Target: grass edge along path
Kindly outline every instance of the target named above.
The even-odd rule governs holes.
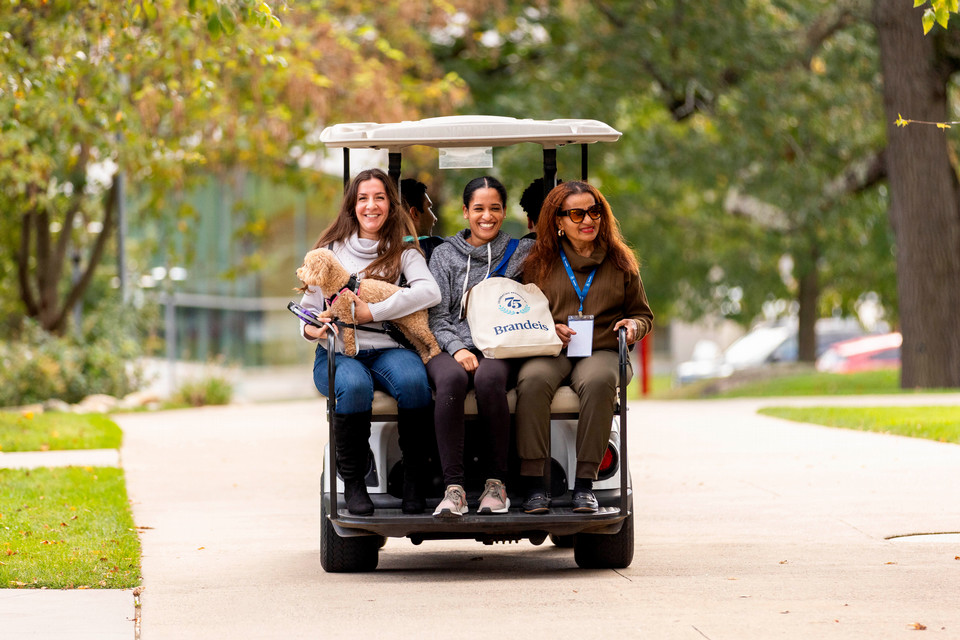
[[[70,589],[103,588],[120,589],[141,585],[141,549],[127,494],[123,469],[109,467],[57,467],[33,469],[0,469],[0,563],[0,588],[51,588]]]
[[[105,414],[78,414],[58,412],[49,412],[41,413],[0,411],[0,452],[13,452],[86,449],[112,449],[119,448],[122,440],[122,432],[119,426]]]
[[[948,405],[938,406],[851,407],[767,407],[759,410],[759,414],[795,421],[849,429],[923,438],[946,443],[960,444],[960,407]]]

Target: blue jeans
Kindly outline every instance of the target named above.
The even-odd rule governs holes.
[[[355,358],[336,353],[336,366],[335,381],[336,413],[341,414],[359,413],[371,410],[374,389],[381,389],[396,399],[398,407],[402,409],[419,409],[429,406],[432,397],[425,367],[416,352],[401,348],[378,350],[361,350]],[[314,382],[321,394],[330,398],[326,348],[317,346],[314,367]]]

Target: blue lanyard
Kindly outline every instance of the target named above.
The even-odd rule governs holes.
[[[575,275],[563,250],[561,250],[561,257],[566,270],[578,297],[580,303],[578,311],[578,315],[582,315],[584,301],[592,283],[593,278],[597,270],[596,266],[588,276],[582,291],[578,284]]]

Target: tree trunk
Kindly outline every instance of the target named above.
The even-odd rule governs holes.
[[[815,256],[813,264],[807,273],[800,274],[798,297],[799,306],[798,321],[798,361],[812,363],[816,360],[816,353],[817,341],[815,328],[818,315],[819,280]]]
[[[912,9],[912,3],[904,0],[875,0],[873,15],[880,45],[888,142],[888,171],[891,196],[889,215],[896,239],[899,306],[903,338],[901,386],[905,388],[960,387],[960,331],[957,324],[960,307],[960,195],[944,132],[935,126],[915,124],[900,128],[894,124],[900,113],[906,119],[940,122],[948,120],[946,90],[948,76],[946,60],[938,59],[933,35],[923,36],[921,21],[922,9]]]

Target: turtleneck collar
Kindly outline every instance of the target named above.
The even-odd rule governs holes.
[[[574,270],[590,270],[603,262],[606,256],[606,249],[601,246],[599,242],[595,242],[592,254],[587,257],[579,255],[566,236],[561,239],[561,247]]]
[[[378,257],[378,252],[379,240],[375,240],[362,238],[357,234],[353,234],[346,239],[346,244],[350,251],[361,257],[367,258],[371,261]]]

